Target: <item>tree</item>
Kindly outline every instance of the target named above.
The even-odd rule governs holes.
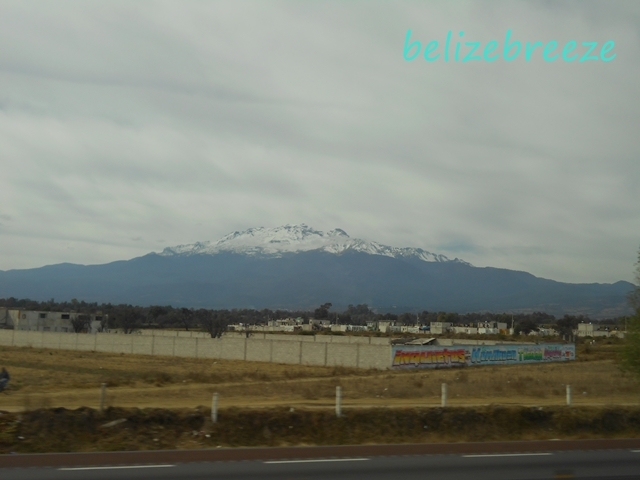
[[[116,311],[115,318],[115,322],[116,326],[122,329],[124,334],[129,334],[140,327],[140,324],[143,317],[138,310],[134,307],[128,305],[119,307]]]
[[[211,335],[211,338],[220,338],[226,330],[229,323],[228,319],[224,314],[224,312],[201,309],[195,312],[197,320],[203,329]]]
[[[516,324],[514,331],[515,335],[523,334],[527,335],[532,331],[537,331],[538,328],[534,321],[529,319],[524,319]]]
[[[636,263],[635,279],[636,285],[634,289],[630,293],[628,298],[630,303],[632,307],[636,312],[637,317],[640,313],[640,249],[638,252],[638,259]]]
[[[176,317],[181,325],[184,327],[186,331],[189,331],[189,328],[193,326],[195,314],[193,309],[183,308],[180,309],[179,313],[177,313]]]
[[[314,318],[319,319],[327,319],[329,315],[329,310],[332,306],[332,304],[330,303],[323,303],[319,308],[315,309],[314,314]]]
[[[354,306],[350,304],[345,312],[353,316],[354,315],[358,315],[369,316],[374,313],[369,309],[369,308],[367,304],[360,304],[356,306]]]
[[[146,320],[147,324],[155,324],[159,323],[159,319],[166,317],[169,313],[170,307],[156,306],[151,306],[147,311]]]
[[[455,324],[459,322],[459,314],[454,312],[441,312],[438,314],[437,321],[439,322],[443,322]]]
[[[71,321],[72,327],[75,333],[79,333],[85,330],[89,330],[89,321],[90,319],[89,315],[83,314],[79,314],[72,318]]]
[[[400,324],[404,325],[415,325],[416,323],[416,315],[408,312],[407,312],[400,314],[397,319]]]
[[[562,319],[557,320],[556,324],[556,328],[559,334],[564,337],[569,338],[573,335],[574,330],[577,328],[579,323],[585,323],[590,320],[581,315],[577,317],[572,315],[565,314]]]
[[[626,370],[640,375],[640,251],[639,249],[636,265],[635,278],[636,286],[630,293],[628,299],[630,304],[635,311],[635,315],[629,319],[627,326],[627,332],[625,338],[625,344],[622,353],[622,368]]]

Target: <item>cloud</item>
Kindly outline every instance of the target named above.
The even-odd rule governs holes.
[[[33,267],[56,262],[99,263],[141,255],[171,245],[218,238],[233,230],[302,222],[324,230],[340,227],[357,236],[397,246],[412,246],[463,258],[471,263],[517,269],[564,281],[630,281],[638,245],[640,150],[636,131],[640,118],[636,79],[640,77],[637,2],[556,2],[351,2],[222,2],[140,3],[122,2],[59,2],[55,5],[5,2],[0,20],[0,156],[3,223],[0,269]],[[404,62],[402,44],[409,27],[421,41],[444,38],[448,29],[483,42],[502,38],[508,28],[522,41],[615,40],[618,57],[611,63],[480,62],[475,64]]]

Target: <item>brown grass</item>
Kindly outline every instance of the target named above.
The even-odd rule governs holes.
[[[621,373],[615,361],[619,345],[579,346],[578,361],[569,363],[474,367],[446,370],[367,371],[337,367],[318,367],[218,360],[189,359],[10,347],[0,348],[0,366],[5,365],[12,374],[11,390],[0,395],[0,410],[13,411],[52,407],[98,406],[100,383],[107,383],[107,405],[135,407],[192,407],[209,404],[213,392],[219,392],[221,407],[235,406],[264,407],[281,405],[325,408],[333,406],[336,385],[342,385],[345,406],[403,406],[436,405],[439,401],[441,383],[448,383],[450,405],[514,404],[556,405],[564,403],[566,383],[572,385],[574,404],[638,404],[640,400],[640,385],[636,378]]]

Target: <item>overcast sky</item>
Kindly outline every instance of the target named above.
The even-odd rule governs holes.
[[[0,270],[34,267],[63,262],[94,264],[135,257],[173,245],[216,239],[235,230],[303,222],[319,230],[342,228],[350,235],[399,247],[419,247],[479,265],[524,270],[543,277],[572,282],[631,281],[640,241],[640,1],[499,2],[213,1],[138,2],[106,0],[68,2],[0,1]],[[463,30],[465,40],[499,40],[501,49],[507,29],[520,41],[598,41],[615,41],[613,62],[545,62],[541,59],[461,63],[402,59],[406,30],[423,43]]]

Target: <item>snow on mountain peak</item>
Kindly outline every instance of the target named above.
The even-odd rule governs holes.
[[[165,248],[159,255],[165,256],[211,254],[226,252],[262,256],[279,257],[286,253],[291,253],[318,250],[336,254],[341,254],[347,251],[352,251],[398,258],[404,257],[408,258],[414,257],[424,261],[435,262],[443,262],[452,261],[462,263],[468,263],[458,259],[451,260],[444,255],[434,254],[418,248],[399,248],[387,246],[375,242],[352,238],[342,229],[335,229],[325,233],[314,229],[305,224],[293,225],[288,224],[283,226],[274,228],[250,228],[242,232],[235,231],[214,242],[208,241],[191,244]]]

